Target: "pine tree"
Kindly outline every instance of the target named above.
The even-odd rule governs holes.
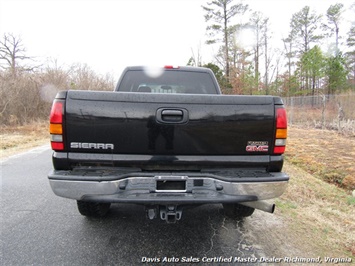
[[[355,22],[350,29],[348,33],[348,37],[346,41],[347,45],[347,46],[349,50],[346,54],[347,58],[347,68],[350,74],[349,80],[351,85],[352,89],[355,89]]]
[[[335,33],[335,55],[339,53],[339,34],[340,28],[341,16],[343,12],[343,4],[339,3],[332,5],[328,8],[327,13],[328,25],[323,25],[324,28],[330,33],[329,37],[333,36]]]
[[[229,48],[228,50],[231,36],[235,31],[237,25],[230,25],[232,18],[238,14],[243,15],[248,8],[248,6],[241,3],[232,6],[233,0],[214,0],[206,4],[209,6],[202,6],[206,13],[205,18],[206,22],[210,22],[206,29],[209,35],[209,40],[207,40],[207,44],[213,44],[221,42],[223,43],[224,55],[224,60],[225,74],[228,80],[230,76]]]

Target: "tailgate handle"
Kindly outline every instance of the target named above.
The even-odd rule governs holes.
[[[157,110],[156,117],[157,122],[161,123],[170,124],[182,124],[187,122],[188,120],[188,111],[185,109],[169,109],[161,108]]]
[[[162,112],[162,116],[166,116],[181,117],[183,116],[183,114],[182,110],[163,110]]]

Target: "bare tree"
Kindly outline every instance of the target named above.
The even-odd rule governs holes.
[[[255,43],[253,44],[254,56],[254,69],[255,85],[258,90],[260,79],[260,58],[263,52],[265,56],[265,64],[267,64],[268,59],[267,54],[268,45],[267,41],[268,37],[268,18],[265,18],[261,12],[254,12],[251,17],[247,26],[253,30]],[[267,71],[268,69],[266,65],[266,76],[268,75]]]
[[[3,38],[0,42],[0,60],[5,63],[0,65],[1,69],[9,69],[13,77],[16,77],[19,69],[28,71],[34,69],[34,67],[30,68],[20,64],[20,60],[22,62],[26,60],[32,60],[32,58],[25,55],[26,50],[22,42],[21,38],[17,37],[10,33],[4,34]]]
[[[191,46],[191,51],[192,55],[189,60],[187,64],[187,65],[191,66],[195,66],[199,67],[202,66],[202,62],[201,49],[201,44],[199,44],[199,46],[197,48],[197,54],[195,54],[195,52],[193,48]]]
[[[3,40],[0,41],[0,120],[0,124],[5,125],[19,125],[28,123],[35,120],[47,120],[53,98],[59,90],[74,89],[97,90],[113,90],[114,86],[114,80],[112,76],[108,74],[104,76],[97,75],[94,71],[85,64],[77,64],[72,66],[68,69],[59,65],[55,59],[50,66],[39,68],[39,71],[32,71],[35,67],[30,67],[26,66],[26,60],[32,60],[31,57],[26,56],[26,50],[23,45],[21,39],[11,34],[5,34]]]
[[[296,56],[295,45],[295,40],[293,35],[292,34],[288,34],[290,35],[286,38],[282,39],[284,45],[285,55],[287,61],[286,65],[288,69],[287,74],[288,75],[287,82],[287,89],[288,93],[290,93],[291,85],[291,78],[293,69],[292,68],[295,64],[296,63],[291,60]]]

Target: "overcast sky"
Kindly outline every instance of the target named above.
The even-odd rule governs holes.
[[[57,59],[59,64],[66,66],[78,62],[87,64],[96,71],[102,74],[110,73],[117,77],[126,65],[152,65],[157,66],[169,64],[176,65],[185,65],[192,54],[192,49],[196,54],[199,48],[204,63],[212,61],[215,52],[212,47],[204,44],[206,39],[205,32],[206,24],[201,6],[206,4],[209,0],[64,0],[0,0],[0,32],[2,37],[4,33],[12,33],[16,36],[20,36],[27,50],[27,55],[38,57],[39,61],[44,62],[50,59]],[[282,36],[286,37],[288,33],[290,20],[293,13],[297,12],[307,4],[319,13],[324,14],[329,6],[341,1],[347,8],[355,1],[345,0],[244,0],[254,10],[262,11],[270,20],[275,41],[279,41]]]

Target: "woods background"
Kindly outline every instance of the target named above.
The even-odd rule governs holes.
[[[294,13],[290,21],[285,21],[289,26],[289,35],[281,40],[276,40],[268,18],[263,13],[252,11],[246,3],[232,0],[214,0],[202,6],[205,15],[207,40],[205,44],[215,46],[217,51],[212,62],[204,62],[199,49],[186,56],[187,65],[208,67],[214,71],[224,94],[275,95],[283,97],[289,113],[290,122],[303,124],[320,128],[334,129],[354,136],[354,119],[355,89],[355,19],[348,28],[343,14],[348,7],[355,18],[355,2],[347,7],[338,2],[328,7],[326,14],[318,14],[307,6]],[[22,125],[38,120],[47,120],[52,100],[58,91],[70,89],[91,90],[113,90],[117,77],[97,74],[86,63],[79,63],[68,66],[60,65],[55,58],[40,63],[40,59],[27,54],[26,47],[20,37],[10,33],[4,33],[0,41],[0,124],[5,125]],[[252,41],[246,44],[241,41],[246,32],[250,35]],[[275,46],[275,41],[281,44]]]

